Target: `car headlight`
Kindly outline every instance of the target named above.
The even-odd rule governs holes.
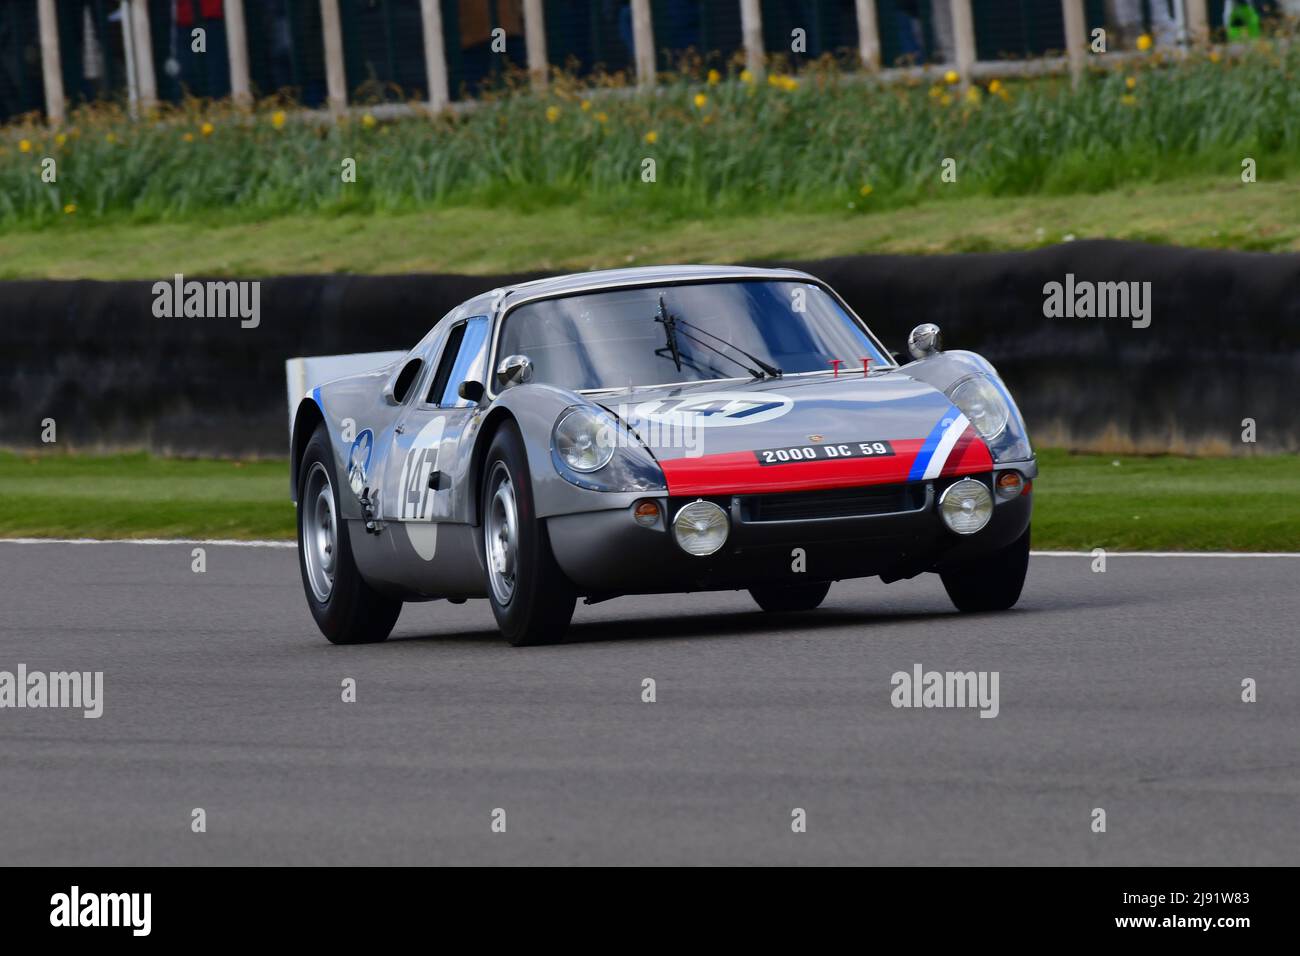
[[[591,473],[603,468],[611,461],[617,442],[617,430],[615,424],[607,417],[592,409],[579,407],[570,411],[559,420],[554,428],[553,446],[561,459],[567,466],[580,473]]]
[[[993,512],[993,499],[988,489],[982,482],[968,478],[963,478],[946,488],[939,500],[939,509],[942,519],[949,529],[958,534],[969,535],[981,530],[988,522]]]
[[[711,502],[700,499],[683,506],[677,513],[673,522],[674,539],[682,549],[695,556],[706,556],[717,552],[724,544],[729,532],[729,520],[722,508]]]
[[[987,441],[997,438],[1006,428],[1010,414],[1009,407],[996,386],[984,376],[976,375],[960,383],[950,394],[951,400],[971,422],[982,437]]]

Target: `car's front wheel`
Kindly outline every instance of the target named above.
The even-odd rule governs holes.
[[[561,642],[570,623],[576,603],[576,593],[554,559],[544,523],[537,518],[522,437],[514,423],[507,423],[496,432],[484,463],[481,497],[482,537],[489,599],[501,632],[514,647]]]
[[[941,571],[940,576],[947,593],[958,610],[965,612],[976,612],[1006,610],[1015,605],[1020,597],[1027,571],[1030,549],[1030,529],[1026,528],[1021,537],[1011,544],[977,560]]]
[[[402,602],[379,593],[363,580],[353,558],[347,522],[341,519],[333,459],[325,426],[321,422],[309,442],[300,465],[298,493],[298,552],[305,593],[313,617],[327,639],[334,644],[359,644],[383,641],[388,637],[401,611]]]
[[[749,589],[749,592],[761,609],[767,612],[792,612],[813,610],[823,602],[830,588],[830,582],[810,582],[797,584],[769,585]]]

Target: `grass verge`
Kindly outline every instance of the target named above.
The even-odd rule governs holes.
[[[283,461],[238,462],[234,461],[170,459],[141,454],[102,456],[62,455],[23,455],[0,453],[0,536],[10,537],[173,538],[289,538],[295,535],[295,512],[290,501],[287,463]]]
[[[492,274],[538,270],[559,271],[684,262],[792,261],[865,253],[935,254],[1025,249],[1059,242],[1068,237],[1128,239],[1186,246],[1300,252],[1300,179],[1244,185],[1227,175],[1133,187],[1085,196],[976,197],[923,202],[915,206],[867,212],[773,213],[682,220],[602,213],[574,206],[532,213],[500,208],[459,207],[429,212],[294,216],[257,223],[110,224],[0,233],[0,279],[155,279],[169,275],[254,277],[286,274],[444,272]]]
[[[75,109],[58,131],[41,127],[30,117],[0,129],[0,229],[84,223],[211,223],[215,216],[258,222],[283,216],[425,212],[469,205],[535,212],[591,203],[611,216],[692,218],[773,213],[836,212],[851,204],[894,209],[938,199],[1073,195],[1081,198],[1133,184],[1218,175],[1239,182],[1247,157],[1265,182],[1300,173],[1299,45],[1282,36],[1228,52],[1201,50],[1172,60],[1158,50],[1124,61],[1100,58],[1077,85],[1061,77],[1005,78],[963,87],[955,74],[939,82],[871,83],[828,58],[803,64],[796,76],[774,61],[765,81],[724,62],[709,70],[698,60],[661,79],[653,93],[614,90],[628,78],[556,75],[544,95],[506,86],[468,112],[421,118],[289,116],[270,100],[247,112],[223,103],[189,100],[131,122],[111,104]]]
[[[1034,547],[1045,550],[1201,550],[1300,551],[1300,456],[1212,459],[1115,457],[1040,451],[1041,476],[1035,483]],[[283,461],[242,462],[168,459],[141,454],[110,456],[23,455],[0,452],[0,536],[128,538],[163,537],[260,539],[294,537],[295,517],[288,499],[287,464]]]

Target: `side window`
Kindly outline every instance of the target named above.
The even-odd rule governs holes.
[[[417,358],[407,362],[398,375],[393,384],[393,397],[399,405],[404,402],[412,386],[416,381],[423,366],[423,361]]]
[[[441,399],[446,389],[465,334],[466,324],[461,322],[451,330],[443,349],[436,373],[433,378],[426,402],[432,404],[441,404]]]
[[[468,319],[451,329],[430,388],[426,402],[443,406],[452,406],[469,404],[458,397],[458,389],[462,382],[477,378],[481,380],[482,351],[487,338],[488,321],[486,316],[476,316]]]

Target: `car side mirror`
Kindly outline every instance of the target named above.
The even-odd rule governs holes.
[[[472,380],[463,381],[458,387],[457,392],[460,398],[476,404],[481,401],[485,391],[484,385],[478,381]]]
[[[915,327],[910,333],[907,345],[908,351],[914,359],[919,360],[940,352],[942,347],[941,331],[939,327],[932,323],[925,323]]]
[[[533,375],[533,367],[531,361],[526,355],[514,354],[503,358],[497,369],[497,378],[502,387],[507,387],[514,384],[522,384],[531,380]]]

